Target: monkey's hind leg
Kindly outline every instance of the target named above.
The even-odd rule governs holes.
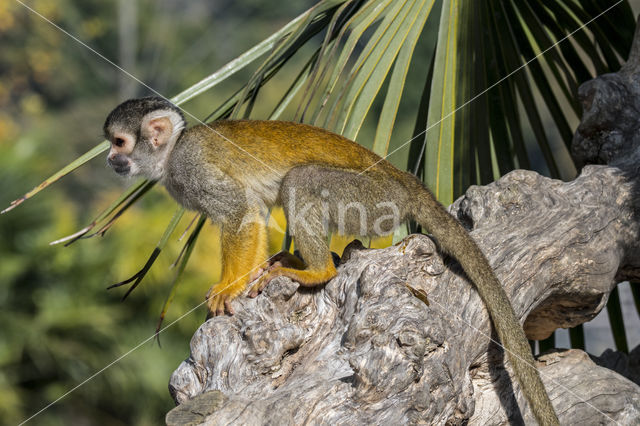
[[[289,229],[294,239],[294,243],[304,261],[288,265],[275,263],[265,274],[261,276],[251,290],[251,295],[255,295],[260,291],[274,278],[280,276],[285,276],[305,286],[309,287],[323,284],[333,278],[337,273],[327,242],[326,214],[323,210],[324,201],[321,197],[322,189],[312,183],[318,181],[312,174],[317,173],[320,168],[313,166],[301,166],[289,172],[283,181],[281,188],[281,198]]]
[[[222,274],[220,282],[212,286],[207,295],[207,302],[210,316],[223,315],[226,310],[230,315],[234,313],[230,303],[235,298],[242,293],[250,282],[262,272],[261,267],[267,256],[266,229],[263,217],[258,213],[245,215],[245,221],[239,224],[233,223],[223,224],[221,229],[222,255]]]
[[[280,196],[291,234],[305,264],[305,268],[277,267],[269,270],[252,289],[253,294],[265,287],[270,280],[278,276],[286,276],[305,286],[314,286],[326,283],[337,274],[327,242],[327,235],[330,228],[343,235],[356,235],[375,236],[388,235],[406,216],[406,207],[410,198],[405,186],[392,175],[371,171],[367,173],[313,164],[296,167],[290,170],[284,178],[280,190]]]

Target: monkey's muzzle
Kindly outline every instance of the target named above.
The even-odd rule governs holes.
[[[125,156],[121,154],[117,154],[107,158],[107,163],[117,174],[125,176],[129,174],[130,170],[130,163],[129,159]]]

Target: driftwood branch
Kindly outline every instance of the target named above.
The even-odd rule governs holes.
[[[484,305],[453,259],[441,257],[429,236],[413,235],[387,249],[367,250],[355,242],[345,250],[337,277],[322,288],[308,290],[285,278],[275,279],[257,299],[239,298],[234,303],[236,316],[212,318],[200,327],[191,340],[191,356],[171,375],[170,390],[179,406],[167,415],[168,424],[350,424],[451,423],[492,424],[534,422],[518,386],[508,378],[508,365],[499,346],[491,340],[492,328]],[[516,170],[487,187],[473,187],[450,207],[485,252],[507,292],[529,338],[544,339],[557,328],[574,326],[590,320],[605,306],[609,293],[619,281],[640,277],[639,177],[640,151],[640,49],[635,42],[632,57],[619,73],[605,75],[584,84],[579,91],[585,115],[575,135],[572,153],[579,165],[590,164],[571,183],[548,179],[530,171]],[[539,358],[538,367],[562,423],[600,424],[615,421],[625,425],[640,416],[639,349],[628,358],[612,352],[592,361],[582,350],[557,351]]]

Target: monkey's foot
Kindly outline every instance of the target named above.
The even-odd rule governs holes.
[[[281,261],[276,261],[274,262],[270,261],[270,266],[265,270],[263,270],[261,274],[251,282],[255,282],[248,293],[248,297],[255,298],[268,284],[276,276],[270,276],[269,272],[275,269],[283,267]]]
[[[268,261],[269,266],[266,272],[267,272],[279,266],[284,267],[298,269],[303,269],[305,266],[303,261],[297,256],[287,251],[282,251],[272,256]]]
[[[319,269],[314,269],[308,268],[303,270],[284,267],[275,263],[269,268],[267,272],[260,277],[250,290],[249,297],[254,297],[268,285],[270,281],[279,276],[285,276],[297,282],[304,287],[313,287],[324,284],[335,276],[337,272],[331,259],[327,264],[325,268]]]
[[[253,298],[257,296],[275,276],[267,278],[267,275],[271,272],[280,268],[287,268],[300,269],[304,268],[304,262],[296,256],[286,251],[281,251],[267,260],[265,267],[261,268],[252,275],[250,282],[255,282],[250,291],[248,296]]]

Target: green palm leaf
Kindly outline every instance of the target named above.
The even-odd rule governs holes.
[[[434,72],[439,78],[434,78],[432,82],[428,121],[426,129],[426,162],[429,166],[426,171],[426,182],[438,199],[446,205],[452,203],[454,198],[453,182],[455,135],[456,83],[458,44],[458,28],[462,7],[461,3],[457,0],[444,0],[442,8],[434,68]]]
[[[405,41],[401,44],[390,79],[377,127],[372,150],[379,155],[385,156],[389,150],[389,145],[393,128],[399,109],[400,103],[405,87],[406,78],[409,70],[414,51],[425,24],[427,20],[435,2],[431,0],[428,5],[422,4],[411,27],[408,32]]]

